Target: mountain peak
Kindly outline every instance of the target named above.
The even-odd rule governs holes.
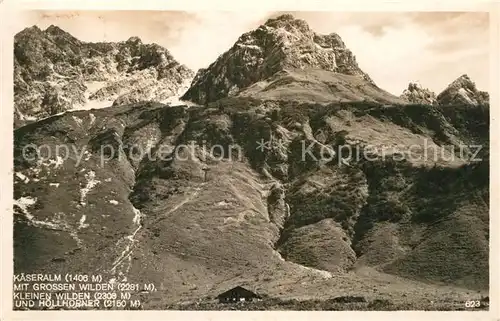
[[[476,89],[476,86],[474,82],[467,74],[463,74],[460,76],[452,82],[449,86],[449,87],[453,87],[458,86],[470,88],[472,91],[475,87]]]
[[[43,31],[47,35],[59,37],[58,36],[69,38],[76,39],[76,38],[66,31],[59,27],[55,25],[51,25]]]
[[[57,33],[67,33],[64,30],[59,27],[55,25],[50,25],[49,27],[45,29],[45,32],[48,33],[52,34]]]
[[[136,36],[133,36],[131,37],[125,42],[129,43],[138,44],[142,44],[142,40],[140,38]]]
[[[296,19],[289,13],[270,19],[263,25],[254,30],[241,35],[235,44],[199,75],[197,79],[186,93],[184,98],[203,104],[217,100],[221,98],[234,95],[251,85],[270,77],[278,72],[290,69],[319,69],[358,77],[373,84],[369,76],[360,69],[352,52],[347,48],[338,34],[320,35],[311,30],[304,20]]]
[[[39,35],[43,34],[43,32],[37,25],[33,25],[33,26],[25,28],[14,36],[15,38],[16,39],[21,38],[25,36],[30,36],[30,37],[34,35]]]
[[[461,76],[456,79],[459,80],[459,79],[471,81],[470,77],[466,74],[462,74]]]
[[[42,32],[45,36],[53,41],[60,42],[76,43],[80,41],[79,40],[68,32],[59,27],[55,25],[51,25]]]
[[[443,105],[458,104],[473,105],[477,105],[484,104],[489,102],[489,95],[487,92],[479,91],[476,86],[475,82],[466,74],[463,74],[449,84],[446,89],[441,92],[437,97],[439,104]]]
[[[274,18],[270,18],[266,23],[266,24],[271,21],[292,21],[297,19],[291,14],[287,14],[289,13],[285,14],[282,14]]]
[[[405,89],[400,97],[413,104],[436,104],[437,102],[435,93],[428,89],[423,87],[419,82],[409,82],[407,89]]]
[[[275,28],[283,28],[291,31],[295,28],[301,32],[306,32],[310,31],[310,28],[306,21],[300,19],[296,19],[293,15],[289,14],[284,14],[275,18],[271,18],[267,20],[264,26]]]
[[[40,26],[34,25],[33,26],[25,28],[23,31],[28,32],[39,32],[43,31],[38,27]]]
[[[409,82],[407,90],[408,89],[410,91],[419,90],[423,88],[421,84],[418,82]]]

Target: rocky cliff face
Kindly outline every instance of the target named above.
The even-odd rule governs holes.
[[[470,105],[474,105],[489,104],[489,94],[483,91],[479,91],[476,87],[475,83],[470,79],[468,75],[464,74],[455,80],[442,92],[437,96],[438,103],[442,105],[459,104]]]
[[[420,84],[416,83],[409,83],[408,88],[404,90],[400,97],[406,101],[413,104],[426,104],[433,105],[437,103],[436,94],[428,89],[427,88],[423,88]]]
[[[334,33],[327,35],[320,35],[311,30],[306,22],[287,14],[269,20],[254,31],[243,34],[233,46],[206,69],[200,71],[191,87],[183,97],[202,104],[225,97],[235,95],[241,90],[259,81],[264,80],[278,72],[287,69],[320,69],[355,76],[368,82],[373,83],[368,75],[360,69],[353,54],[345,45],[340,36]]]
[[[43,31],[35,26],[22,31],[14,38],[14,88],[15,122],[18,126],[27,120],[35,120],[77,107],[82,107],[90,101],[109,101],[109,106],[115,100],[119,103],[129,103],[145,100],[162,101],[177,94],[182,86],[194,76],[193,72],[175,60],[168,50],[156,44],[143,44],[139,38],[133,37],[124,42],[114,43],[87,43],[79,40],[56,26],[51,26]]]

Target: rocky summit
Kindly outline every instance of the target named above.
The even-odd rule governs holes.
[[[52,25],[43,31],[35,26],[26,29],[17,34],[14,39],[14,121],[16,127],[26,123],[72,109],[87,108],[92,106],[133,103],[140,101],[163,101],[178,94],[191,80],[194,74],[191,70],[176,61],[168,50],[156,44],[143,44],[139,38],[133,37],[124,42],[112,43],[90,43],[81,41],[58,27]]]
[[[437,97],[439,104],[444,105],[458,104],[471,105],[479,105],[489,103],[489,94],[483,91],[479,91],[476,87],[475,83],[470,79],[468,75],[464,74],[452,82],[444,91],[440,93]]]
[[[219,305],[213,298],[238,284],[263,296],[256,309],[464,310],[464,302],[489,295],[489,105],[480,100],[475,106],[449,99],[449,104],[429,104],[427,99],[410,102],[381,90],[356,66],[354,57],[337,35],[318,36],[302,21],[286,15],[268,21],[258,29],[242,35],[235,45],[207,68],[199,71],[185,97],[201,104],[194,106],[117,99],[115,106],[99,109],[70,111],[19,127],[14,132],[14,273],[73,273],[100,274],[106,283],[126,282],[156,285],[157,292],[132,291],[132,299],[140,298],[143,309],[248,309],[250,305]],[[38,50],[24,55],[27,61],[52,61],[58,76],[70,77],[69,72],[83,70],[69,58],[76,48],[96,48],[82,57],[85,62],[117,50],[133,60],[117,60],[106,74],[130,74],[125,82],[145,70],[179,76],[180,65],[168,66],[152,47],[133,39],[125,43],[82,45],[75,38],[60,50],[61,57],[42,54]],[[30,85],[55,86],[54,80],[30,79]],[[94,95],[117,95],[108,85]],[[80,98],[72,91],[60,89],[60,97]],[[36,69],[24,60],[21,71],[31,66],[31,75]],[[39,46],[53,46],[46,36]],[[58,106],[55,99],[43,107]]]
[[[411,82],[406,89],[405,89],[400,97],[409,103],[418,104],[427,104],[432,105],[437,103],[436,94],[428,89],[422,87],[419,83]]]
[[[235,95],[252,84],[265,80],[279,72],[289,69],[301,70],[318,69],[356,77],[359,82],[363,81],[363,86],[368,85],[372,87],[376,87],[370,77],[360,69],[353,54],[345,45],[340,36],[334,33],[327,35],[321,35],[314,32],[305,21],[294,18],[290,13],[269,20],[258,28],[241,36],[234,45],[206,69],[201,69],[196,76],[191,87],[183,97],[202,104],[226,97]]]

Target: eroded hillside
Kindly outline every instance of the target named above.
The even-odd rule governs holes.
[[[94,271],[108,275],[108,280],[123,279],[156,282],[169,303],[213,294],[229,284],[243,283],[273,295],[298,298],[315,297],[324,291],[334,294],[364,291],[384,283],[403,284],[420,281],[480,290],[488,287],[488,153],[480,153],[483,161],[471,161],[472,152],[462,158],[445,151],[435,159],[426,158],[423,149],[409,160],[395,160],[397,153],[407,152],[407,147],[426,140],[429,148],[488,143],[488,107],[470,108],[466,106],[438,107],[421,105],[384,107],[376,104],[357,103],[318,105],[279,101],[271,102],[245,98],[228,98],[205,108],[171,107],[159,104],[129,105],[98,110],[71,112],[23,127],[15,131],[15,271]],[[57,145],[69,145],[69,157],[27,160],[20,153],[29,144],[50,146],[53,156]],[[361,151],[373,149],[360,159],[346,155],[347,146]],[[417,296],[425,297],[425,288],[447,290],[420,283],[413,290]],[[341,153],[321,159],[321,145]],[[397,146],[387,157],[384,146]],[[392,287],[385,295],[395,297]],[[392,275],[390,282],[382,275]]]

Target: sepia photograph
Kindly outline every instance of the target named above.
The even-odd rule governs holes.
[[[228,11],[214,10],[23,10],[16,18],[16,31],[4,42],[12,42],[12,61],[2,61],[12,66],[12,109],[1,108],[12,117],[11,171],[13,199],[3,224],[12,229],[13,275],[2,275],[2,279],[13,279],[10,301],[14,311],[68,310],[247,311],[490,311],[490,174],[491,14],[487,11]]]

